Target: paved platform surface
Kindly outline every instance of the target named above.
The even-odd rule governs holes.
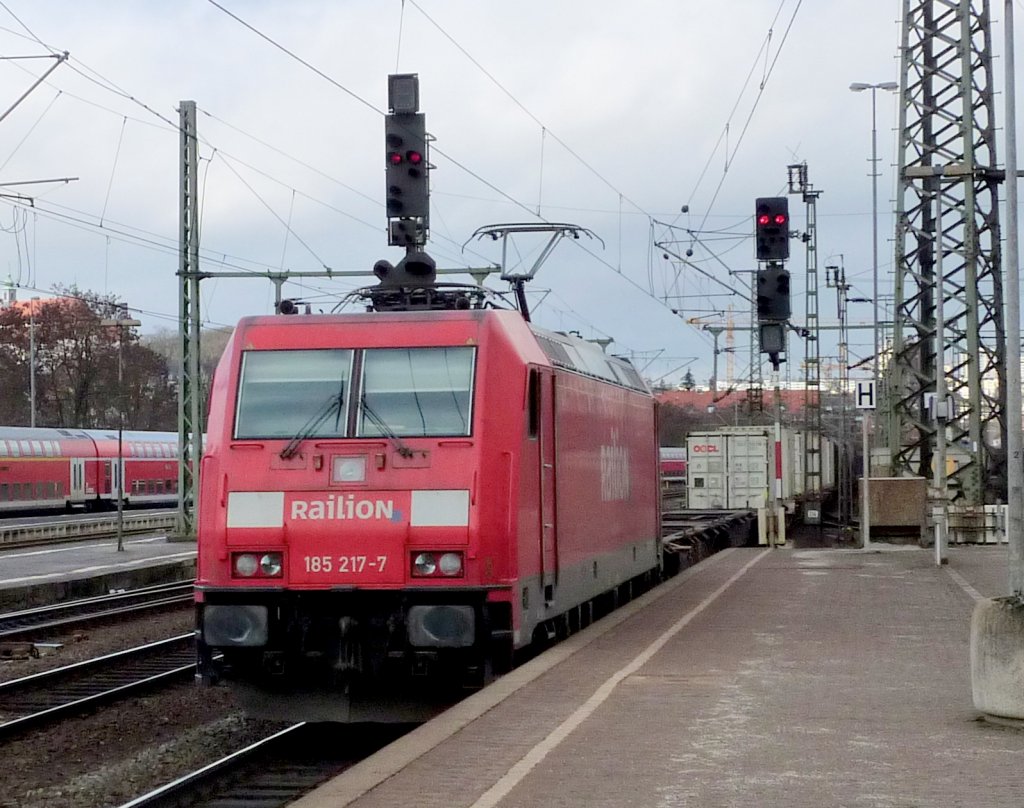
[[[948,567],[936,567],[930,550],[879,545],[872,553],[853,550],[737,549],[715,556],[512,673],[295,803],[295,808],[355,806],[484,807],[762,806],[979,807],[1024,805],[1024,732],[980,721],[971,703],[968,627],[975,598],[1003,595],[1007,585],[1006,548],[988,546],[952,548]]]
[[[129,536],[124,539],[122,551],[118,551],[116,538],[57,544],[50,546],[0,551],[0,610],[9,611],[75,598],[99,595],[114,589],[134,588],[164,581],[184,580],[195,576],[196,542],[168,542],[166,536]]]

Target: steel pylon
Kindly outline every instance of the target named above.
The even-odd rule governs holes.
[[[895,475],[913,474],[930,478],[937,426],[929,413],[929,395],[936,390],[938,350],[952,408],[945,433],[950,458],[949,497],[965,505],[979,505],[1005,496],[1005,375],[998,190],[1003,175],[996,162],[989,4],[987,0],[904,0],[903,8],[895,249],[895,283],[892,352],[885,375],[889,443]],[[941,292],[943,304],[937,311],[936,302]],[[937,321],[944,325],[936,340]]]

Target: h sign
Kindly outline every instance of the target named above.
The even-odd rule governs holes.
[[[876,409],[875,390],[875,382],[872,380],[856,381],[855,407],[861,409]]]

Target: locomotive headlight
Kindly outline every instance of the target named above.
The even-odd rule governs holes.
[[[272,577],[277,577],[281,575],[282,571],[282,557],[281,553],[266,553],[260,559],[260,571],[263,576]]]
[[[431,553],[419,553],[414,557],[413,564],[413,571],[414,575],[423,576],[429,576],[434,574],[437,568],[437,562],[435,556]]]
[[[251,553],[241,553],[234,556],[233,566],[235,574],[242,577],[251,577],[255,575],[259,568],[259,564],[257,556]]]
[[[332,459],[332,482],[338,483],[345,482],[364,482],[366,477],[366,469],[367,459],[365,455],[359,456],[337,456]]]
[[[441,573],[446,576],[454,576],[458,575],[462,572],[463,562],[461,553],[451,552],[441,554],[438,564]]]

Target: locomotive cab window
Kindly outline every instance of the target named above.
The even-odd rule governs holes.
[[[471,347],[441,347],[435,348],[385,349],[367,349],[364,355],[357,437],[374,437],[384,435],[411,436],[468,436],[471,431],[471,411],[475,349]]]
[[[352,350],[325,350],[247,351],[243,356],[235,426],[235,439],[289,438],[301,432],[309,437],[345,437],[348,407],[348,389],[352,363]]]

